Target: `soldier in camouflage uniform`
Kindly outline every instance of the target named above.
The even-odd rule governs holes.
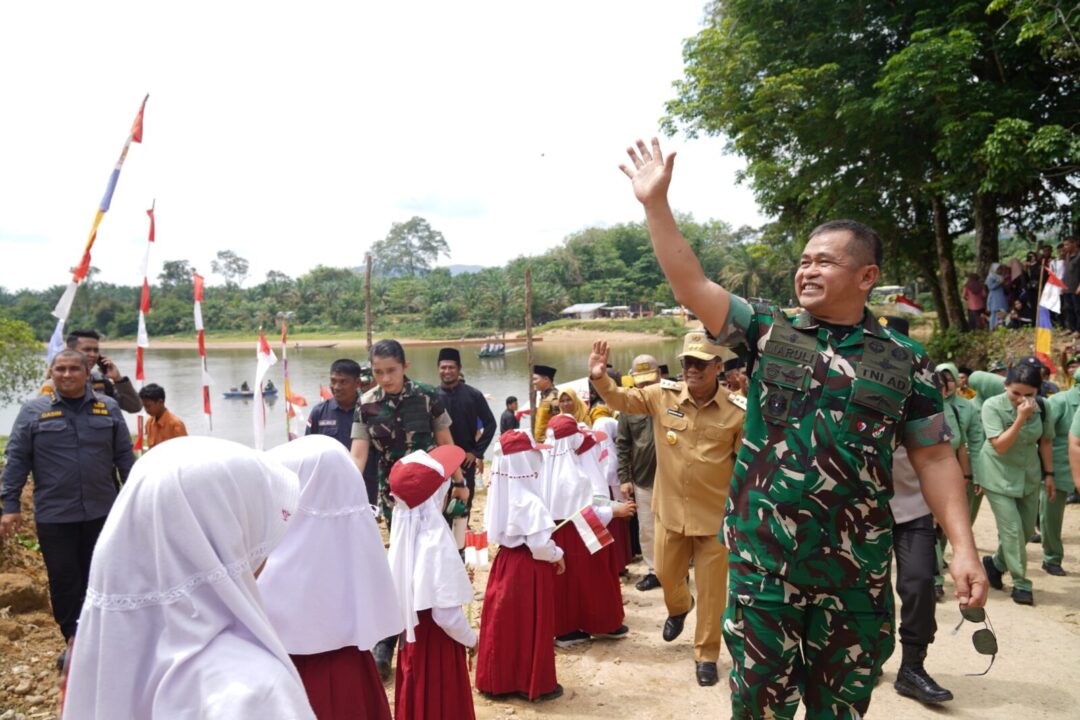
[[[969,527],[963,476],[953,452],[933,369],[920,345],[883,327],[864,307],[881,265],[881,241],[868,227],[849,221],[825,224],[811,234],[794,280],[802,311],[791,319],[775,305],[747,303],[708,279],[678,229],[666,198],[674,157],[663,158],[656,139],[649,150],[641,140],[629,152],[633,166],[622,166],[644,207],[655,252],[677,298],[693,310],[720,344],[748,344],[751,368],[744,442],[732,478],[722,534],[730,553],[729,598],[723,630],[733,661],[730,682],[734,718],[792,718],[802,699],[809,719],[863,717],[876,679],[893,646],[893,614],[889,576],[893,522],[888,503],[892,494],[891,457],[894,444],[904,443],[928,504],[955,546],[951,568],[961,606],[983,606],[988,588]]]
[[[393,340],[382,340],[372,348],[372,368],[377,386],[364,393],[357,408],[352,431],[351,453],[358,467],[363,471],[370,451],[374,450],[378,457],[379,505],[388,523],[392,514],[393,501],[389,491],[388,478],[391,467],[402,457],[417,450],[428,451],[439,445],[452,444],[450,430],[451,420],[433,387],[410,380],[404,373],[408,366],[401,344]],[[455,496],[460,496],[457,484],[462,479],[455,475]]]

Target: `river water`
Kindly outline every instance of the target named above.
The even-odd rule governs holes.
[[[211,435],[251,445],[253,441],[252,400],[224,399],[222,393],[244,381],[253,382],[256,365],[254,346],[249,350],[207,349],[209,372],[214,381],[211,391],[213,430],[208,429],[203,416],[200,360],[196,350],[146,350],[145,371],[147,381],[161,385],[167,392],[166,406],[184,421],[191,435]],[[527,390],[527,363],[525,350],[510,353],[503,358],[478,358],[479,346],[471,345],[461,347],[463,370],[467,382],[489,396],[489,403],[497,420],[505,407],[505,398],[511,394],[520,398],[524,407]],[[320,401],[319,385],[328,386],[329,366],[334,360],[345,357],[360,360],[367,358],[363,349],[314,348],[290,349],[288,355],[290,381],[293,391],[305,397],[311,408]],[[584,340],[534,344],[534,362],[558,368],[557,384],[585,376],[592,343]],[[620,372],[626,372],[633,357],[640,353],[650,353],[677,372],[678,340],[656,340],[612,344],[611,362]],[[406,347],[409,378],[434,385],[438,385],[437,364],[438,347]],[[279,396],[268,400],[269,418],[266,434],[266,447],[286,442],[285,401]],[[134,375],[135,354],[133,350],[105,351],[125,374]],[[9,434],[19,409],[15,406],[0,407],[0,434]],[[278,388],[283,387],[281,349],[279,345],[273,348],[279,359],[267,375]],[[136,426],[135,416],[124,413],[134,434]]]

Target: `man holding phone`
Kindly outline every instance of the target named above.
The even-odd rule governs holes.
[[[90,368],[89,380],[95,392],[116,400],[122,410],[129,413],[140,413],[143,408],[138,393],[127,376],[123,376],[114,362],[108,357],[100,353],[100,334],[92,330],[74,330],[66,338],[66,348],[80,353],[86,358]],[[51,394],[55,389],[51,378],[42,388],[42,394]]]

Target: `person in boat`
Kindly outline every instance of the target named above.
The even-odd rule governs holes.
[[[251,390],[249,384],[245,380],[240,386],[240,391],[243,392],[251,392]]]

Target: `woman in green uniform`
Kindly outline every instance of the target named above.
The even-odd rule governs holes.
[[[1005,393],[984,400],[981,414],[987,441],[980,454],[977,480],[994,514],[998,530],[999,545],[995,555],[982,558],[991,587],[1003,589],[1002,574],[1008,569],[1013,581],[1012,599],[1019,604],[1033,605],[1032,585],[1026,574],[1026,542],[1033,532],[1039,504],[1040,479],[1053,488],[1051,441],[1054,437],[1053,414],[1036,395],[1042,381],[1039,364],[1026,359],[1009,369],[1005,379]]]
[[[1069,389],[1055,394],[1048,399],[1046,404],[1053,412],[1054,426],[1053,451],[1053,465],[1054,483],[1042,489],[1039,515],[1043,550],[1042,569],[1051,575],[1062,576],[1066,574],[1062,567],[1063,555],[1062,528],[1066,498],[1073,485],[1068,453],[1069,433],[1080,404],[1080,384],[1074,382]],[[1073,370],[1069,380],[1080,380],[1080,366],[1071,363],[1067,366]]]

